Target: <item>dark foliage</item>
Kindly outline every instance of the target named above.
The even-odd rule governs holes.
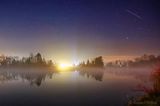
[[[130,60],[126,61],[122,60],[115,60],[117,61],[107,63],[107,65],[105,66],[110,67],[153,67],[160,63],[160,54],[159,56],[149,55],[144,54],[143,56],[135,58],[134,60]]]
[[[102,56],[101,56],[94,58],[92,61],[88,60],[87,60],[86,64],[84,61],[79,64],[80,67],[102,67],[100,68],[104,67],[104,64]]]
[[[11,66],[52,66],[53,64],[52,60],[50,60],[46,61],[45,58],[44,59],[40,53],[38,53],[35,55],[31,53],[29,57],[24,57],[20,58],[17,56],[3,56],[5,55],[0,56],[0,65],[1,67],[5,67],[8,66],[6,67]]]

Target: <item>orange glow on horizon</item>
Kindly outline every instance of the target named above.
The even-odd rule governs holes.
[[[109,62],[117,60],[132,60],[136,58],[137,57],[139,56],[103,56],[104,62]]]

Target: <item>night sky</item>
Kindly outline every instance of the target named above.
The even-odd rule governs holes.
[[[64,62],[73,63],[90,58],[101,55],[106,57],[109,56],[135,56],[145,54],[143,53],[149,54],[151,53],[156,54],[160,53],[160,20],[160,5],[159,0],[0,0],[0,54],[26,56],[33,52],[33,53],[40,52],[47,58],[50,58],[59,62]]]

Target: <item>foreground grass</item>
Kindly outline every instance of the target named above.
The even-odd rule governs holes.
[[[150,77],[151,77],[152,82],[153,80],[153,84],[151,88],[148,88],[144,86],[141,87],[143,91],[144,92],[146,93],[142,96],[140,96],[130,99],[128,103],[128,106],[160,106],[160,66],[152,72]]]

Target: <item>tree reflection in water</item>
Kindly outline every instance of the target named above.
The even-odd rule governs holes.
[[[25,72],[21,71],[23,72],[6,71],[8,72],[4,71],[0,71],[0,82],[4,82],[16,80],[22,80],[23,82],[27,81],[31,84],[29,85],[33,85],[31,86],[35,85],[40,86],[43,81],[48,78],[48,79],[52,79],[53,72],[47,72],[49,71],[44,72],[40,71],[42,72],[31,72],[33,71]]]
[[[91,69],[81,69],[80,71],[80,75],[85,76],[87,76],[89,78],[93,78],[98,81],[102,81],[103,79],[104,70],[103,69],[93,68]]]
[[[20,81],[25,82],[29,82],[31,86],[34,86],[35,85],[39,87],[40,85],[41,87],[42,82],[43,82],[47,79],[52,79],[52,75],[58,73],[57,71],[43,71],[39,70],[35,71],[32,71],[28,70],[30,71],[25,70],[24,72],[23,70],[13,71],[15,70],[11,71],[13,70],[8,71],[4,70],[6,71],[0,71],[0,82],[2,83],[20,80]],[[102,69],[84,69],[86,70],[82,70],[78,73],[84,77],[92,78],[98,81],[102,81],[104,72],[103,71]]]

